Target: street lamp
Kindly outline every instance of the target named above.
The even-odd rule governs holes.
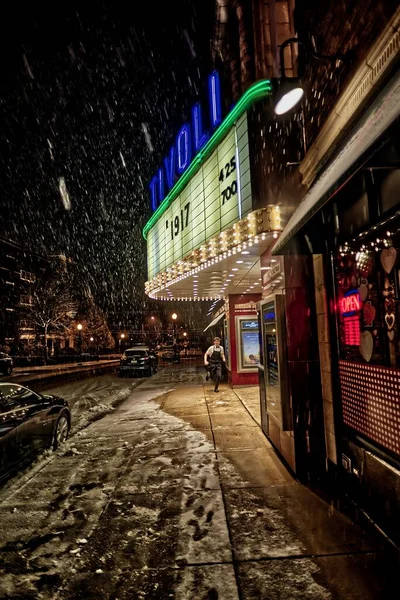
[[[173,326],[173,335],[174,355],[174,362],[179,362],[179,354],[177,346],[176,333],[176,322],[178,315],[175,313],[172,314]]]
[[[125,338],[125,334],[122,333],[120,336],[119,343],[119,351],[121,354],[121,341]]]
[[[176,344],[176,324],[177,314],[175,313],[172,314],[173,326],[173,343]]]
[[[78,341],[77,339],[78,345],[78,354],[80,360],[81,356],[82,338],[81,332],[83,328],[82,324],[79,323],[77,326],[78,334]]]

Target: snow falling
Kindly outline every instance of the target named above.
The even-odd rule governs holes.
[[[149,151],[152,152],[154,151],[154,148],[152,144],[150,135],[146,124],[144,123],[142,123],[142,128],[146,143],[147,146]]]
[[[71,209],[71,203],[66,185],[65,180],[62,176],[59,180],[59,186],[61,197],[64,207],[67,211]]]
[[[167,4],[143,6],[140,12],[133,13],[129,8],[104,3],[95,11],[66,4],[57,15],[30,5],[22,11],[10,8],[3,20],[3,26],[9,33],[0,96],[0,172],[2,180],[2,234],[44,255],[62,255],[73,261],[80,279],[88,285],[97,303],[117,327],[120,322],[137,330],[156,303],[145,296],[146,266],[146,246],[142,236],[143,227],[151,215],[148,185],[168,146],[187,116],[199,90],[203,90],[209,71],[207,59],[213,23],[214,1],[196,2],[189,0],[175,11]]]

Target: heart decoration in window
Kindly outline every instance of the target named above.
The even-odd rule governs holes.
[[[385,321],[388,328],[388,330],[389,330],[393,329],[395,322],[395,315],[393,314],[386,314],[385,317]]]
[[[386,299],[384,303],[386,313],[394,313],[395,311],[395,301],[392,299],[388,299],[390,298]]]
[[[396,261],[397,255],[397,250],[393,247],[385,249],[381,251],[380,260],[383,268],[386,273],[390,273],[394,266]]]
[[[363,308],[363,316],[365,323],[366,326],[372,326],[374,320],[376,315],[376,311],[375,307],[370,304],[372,303],[366,303]]]

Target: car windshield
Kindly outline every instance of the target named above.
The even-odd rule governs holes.
[[[14,400],[18,402],[31,401],[36,401],[40,400],[40,396],[31,390],[17,384],[5,384],[0,385],[0,392],[5,398]]]
[[[147,351],[146,350],[142,350],[138,349],[140,350],[129,350],[125,351],[125,356],[128,357],[142,357],[147,355]]]

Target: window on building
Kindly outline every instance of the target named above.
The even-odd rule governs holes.
[[[336,259],[337,311],[339,325],[341,358],[345,360],[400,368],[399,302],[400,296],[400,266],[399,262],[400,232],[400,221],[393,220],[382,228],[373,228],[369,234],[359,236],[341,247]]]
[[[32,296],[28,295],[21,295],[20,298],[20,304],[24,306],[30,306],[34,303],[33,302]]]
[[[31,282],[35,281],[35,277],[33,273],[27,271],[21,270],[20,273],[20,277],[22,280]]]

